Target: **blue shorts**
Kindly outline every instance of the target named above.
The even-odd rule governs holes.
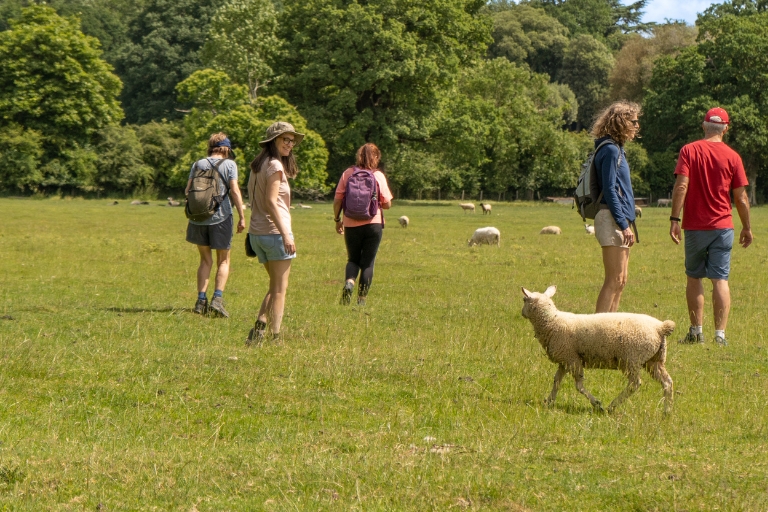
[[[689,277],[699,279],[703,278],[728,280],[730,269],[730,258],[734,237],[734,229],[722,229],[718,230],[684,230],[685,264],[686,273]]]
[[[277,234],[269,235],[259,235],[249,234],[251,245],[258,257],[259,262],[264,264],[270,261],[286,260],[296,258],[296,253],[290,255],[286,253],[284,246],[282,235]],[[293,241],[294,239],[292,232],[290,236]]]

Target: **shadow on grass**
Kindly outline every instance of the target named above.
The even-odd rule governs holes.
[[[135,308],[117,307],[113,307],[103,308],[104,311],[119,313],[158,313],[181,312],[193,312],[192,308],[178,308],[170,306],[159,308]]]

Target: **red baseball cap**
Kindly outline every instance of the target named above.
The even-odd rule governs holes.
[[[717,124],[729,124],[729,117],[727,112],[723,108],[717,107],[709,110],[706,115],[704,121]]]

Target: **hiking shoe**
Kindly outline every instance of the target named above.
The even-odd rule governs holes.
[[[261,344],[265,338],[264,331],[258,331],[254,328],[251,328],[249,332],[248,336],[246,340],[246,346],[251,346]]]
[[[223,302],[223,297],[214,297],[208,307],[209,313],[212,312],[216,315],[227,318],[229,317],[229,314],[224,307]]]
[[[362,296],[358,296],[357,301],[357,305],[360,306],[365,306],[366,304],[366,297]]]
[[[340,301],[340,305],[349,305],[351,301],[351,298],[354,287],[354,283],[350,282],[346,282],[343,289],[342,294]]]
[[[193,312],[197,314],[204,315],[207,313],[208,307],[208,303],[207,298],[204,299],[198,298],[196,302],[194,307]]]
[[[678,343],[683,344],[703,344],[705,341],[703,333],[695,334],[693,332],[693,328],[689,328],[689,332],[686,334],[685,338],[679,340]]]
[[[725,337],[717,336],[715,336],[715,342],[719,345],[724,347],[728,345],[727,341],[726,341]]]

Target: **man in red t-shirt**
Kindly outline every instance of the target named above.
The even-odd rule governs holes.
[[[730,268],[730,256],[734,235],[730,192],[731,190],[742,225],[739,243],[744,248],[748,247],[753,239],[750,227],[749,202],[745,188],[748,184],[740,156],[722,141],[723,136],[729,129],[729,120],[727,112],[721,108],[713,108],[707,112],[703,123],[704,139],[686,145],[681,149],[675,171],[676,181],[673,192],[670,237],[678,245],[681,237],[680,214],[682,208],[685,212],[681,228],[685,230],[685,264],[687,279],[686,297],[691,325],[688,333],[681,343],[703,343],[704,277],[712,280],[715,329],[715,341],[722,346],[727,345],[725,332],[730,306],[730,293],[728,283]]]

